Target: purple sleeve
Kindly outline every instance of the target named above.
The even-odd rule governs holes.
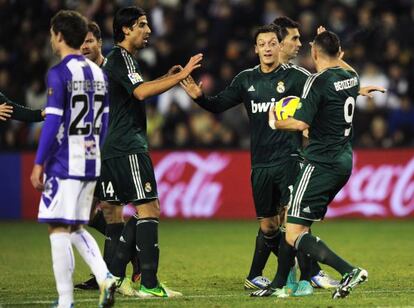
[[[53,67],[55,68],[50,69],[48,73],[47,80],[47,101],[45,111],[46,115],[51,114],[62,116],[64,110],[65,94],[66,96],[64,84],[61,78],[62,74],[60,74],[57,67]]]
[[[49,114],[46,118],[41,134],[38,148],[35,161],[35,164],[43,165],[45,161],[53,143],[58,132],[61,121],[61,116],[53,114]]]

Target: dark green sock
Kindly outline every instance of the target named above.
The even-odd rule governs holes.
[[[136,231],[136,246],[141,267],[142,274],[141,279],[141,284],[147,288],[152,288],[156,287],[158,283],[157,274],[159,258],[158,237],[158,224],[159,222],[157,218],[141,218],[137,220]]]
[[[124,223],[117,223],[113,224],[107,224],[105,235],[105,242],[104,247],[103,258],[108,267],[111,265],[111,262],[114,254],[118,245],[121,234],[124,227]]]
[[[343,277],[343,275],[352,271],[354,267],[341,258],[337,255],[322,241],[318,238],[308,233],[306,233],[297,239],[295,245],[298,251],[300,251],[308,255],[313,259],[317,261],[330,266],[339,272]]]
[[[136,228],[137,218],[133,215],[125,225],[122,232],[117,248],[114,254],[110,265],[108,268],[110,272],[114,275],[118,277],[125,277],[125,273],[127,265],[131,258],[131,256],[136,254],[135,244],[136,242]]]
[[[265,243],[276,256],[278,256],[279,252],[279,248],[282,237],[284,237],[284,232],[280,230],[282,229],[276,229],[278,230],[274,232],[269,234],[264,234]]]
[[[273,288],[281,288],[286,285],[287,278],[291,267],[294,265],[294,259],[296,254],[296,250],[286,242],[284,235],[280,242],[279,251],[278,262],[278,266],[276,275],[270,285]]]
[[[107,224],[103,214],[103,212],[102,210],[98,210],[92,219],[89,221],[88,226],[89,226],[95,229],[101,233],[101,234],[105,235],[106,231],[106,228]]]
[[[319,274],[320,271],[322,270],[320,266],[317,261],[316,261],[312,259],[311,260],[311,277],[313,277]]]
[[[266,245],[266,241],[265,241],[263,232],[259,229],[258,233],[256,237],[255,249],[252,262],[250,269],[249,275],[248,275],[247,279],[252,279],[258,276],[261,276],[268,259],[271,252],[271,249]]]
[[[310,281],[311,277],[312,265],[312,259],[309,258],[305,253],[301,252],[297,252],[297,256],[299,268],[301,273],[300,278],[299,280],[303,280]]]

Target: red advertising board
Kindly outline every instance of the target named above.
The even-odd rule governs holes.
[[[154,163],[163,217],[194,218],[244,219],[255,217],[250,184],[250,154],[245,151],[182,151],[178,152],[152,152],[151,155]],[[414,150],[361,151],[357,149],[354,153],[354,166],[353,173],[349,181],[330,206],[326,217],[352,217],[385,218],[414,217]],[[31,186],[29,179],[34,156],[26,153],[22,158],[22,188],[23,214],[24,218],[36,218],[39,195]]]

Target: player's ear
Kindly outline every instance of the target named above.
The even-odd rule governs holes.
[[[122,30],[125,36],[129,35],[129,34],[131,30],[129,27],[124,26],[123,25]]]
[[[258,54],[258,49],[256,44],[255,47],[255,54]]]
[[[63,36],[61,32],[58,32],[56,36],[58,42],[62,42],[63,38]]]

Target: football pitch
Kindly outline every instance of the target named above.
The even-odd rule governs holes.
[[[183,293],[184,297],[176,299],[157,299],[147,300],[126,298],[120,295],[116,296],[116,306],[121,307],[266,307],[274,306],[293,307],[379,307],[414,306],[414,221],[348,221],[329,221],[314,225],[313,233],[319,236],[341,255],[354,264],[364,267],[369,273],[369,280],[353,292],[348,298],[340,300],[331,300],[331,291],[317,290],[311,297],[282,299],[268,298],[249,298],[249,292],[243,290],[243,281],[249,269],[257,226],[255,221],[163,221],[160,225],[160,243],[161,253],[159,279],[168,286]],[[49,242],[45,225],[41,225],[34,222],[0,222],[0,307],[49,307],[57,297],[52,271]],[[75,291],[76,307],[97,307],[98,291]],[[90,272],[76,252],[75,283],[85,280]],[[272,256],[264,274],[273,279],[276,264],[276,258]],[[93,231],[93,235],[102,245],[104,237]],[[325,267],[329,273],[337,277],[335,273]]]

